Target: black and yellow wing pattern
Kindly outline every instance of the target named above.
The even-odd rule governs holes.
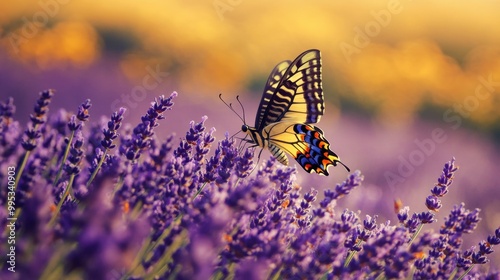
[[[328,167],[340,163],[349,170],[330,149],[330,145],[324,136],[322,130],[310,124],[318,123],[325,110],[322,86],[321,59],[320,51],[312,49],[304,52],[292,62],[284,61],[278,64],[271,73],[266,84],[256,117],[255,127],[243,126],[242,130],[248,134],[256,145],[267,149],[283,164],[288,165],[287,153],[293,156],[300,165],[309,173],[313,172],[328,176]]]

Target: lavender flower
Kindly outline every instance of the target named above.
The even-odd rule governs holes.
[[[164,119],[163,113],[168,110],[170,110],[173,105],[172,99],[176,97],[178,93],[174,92],[167,99],[162,95],[152,103],[147,113],[141,119],[142,122],[134,128],[134,136],[125,143],[123,149],[127,159],[132,161],[137,160],[140,156],[140,152],[148,148],[150,144],[151,138],[154,134],[153,129],[158,126],[158,120]]]
[[[0,114],[2,122],[9,122],[15,112],[16,108],[16,107],[14,104],[14,99],[11,97],[9,97],[6,102],[0,102]]]
[[[37,145],[37,139],[41,137],[40,129],[40,125],[44,124],[47,119],[48,106],[50,103],[51,99],[54,94],[54,90],[47,90],[40,92],[40,98],[38,99],[34,109],[34,114],[30,115],[31,125],[32,126],[25,131],[25,137],[21,144],[26,151],[32,151]]]
[[[84,152],[82,148],[84,143],[83,137],[82,137],[81,133],[78,133],[75,137],[74,141],[71,146],[70,150],[70,154],[68,158],[68,163],[64,164],[64,169],[68,175],[76,175],[80,173],[80,164],[83,157]]]
[[[80,121],[84,122],[88,120],[90,116],[89,117],[88,109],[92,106],[90,102],[90,99],[88,99],[83,103],[82,103],[78,109],[77,117]]]

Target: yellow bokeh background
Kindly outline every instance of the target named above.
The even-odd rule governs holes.
[[[139,80],[144,74],[144,66],[158,63],[168,72],[178,91],[200,95],[221,92],[237,93],[247,91],[255,81],[262,83],[274,64],[286,58],[290,59],[306,49],[317,48],[323,51],[324,74],[326,99],[341,104],[348,102],[360,110],[367,110],[383,123],[404,124],[413,120],[425,106],[434,106],[440,112],[465,104],[474,95],[480,76],[493,81],[500,81],[500,2],[496,1],[316,1],[308,3],[302,1],[274,2],[231,0],[201,1],[108,1],[102,2],[88,1],[49,0],[2,3],[0,21],[3,47],[12,59],[43,69],[62,67],[77,68],[87,67],[109,53],[117,54],[123,74],[132,80]],[[500,117],[500,88],[485,101],[474,107],[469,103],[470,113],[466,118],[468,122],[481,130],[490,131],[498,129]]]

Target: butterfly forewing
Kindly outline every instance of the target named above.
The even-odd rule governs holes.
[[[281,81],[284,80],[284,75],[286,71],[290,65],[291,61],[287,60],[280,63],[275,67],[269,76],[258,108],[259,108],[257,115],[256,114],[255,127],[258,128],[263,123],[268,122],[268,117],[266,117],[267,108]]]
[[[288,120],[303,123],[317,123],[324,111],[324,103],[322,90],[321,69],[321,56],[319,50],[310,50],[303,53],[289,65],[287,69],[283,73],[283,68],[286,64],[279,64],[275,69],[268,80],[268,85],[272,77],[283,76],[277,85],[267,86],[263,95],[256,120],[256,129],[260,130],[272,123]],[[277,71],[281,75],[274,75]],[[281,67],[278,71],[278,67]]]

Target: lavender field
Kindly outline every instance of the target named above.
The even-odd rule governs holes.
[[[500,241],[500,227],[483,237],[477,228],[482,219],[480,208],[467,208],[464,202],[456,201],[451,211],[440,213],[443,198],[450,192],[456,192],[458,187],[452,186],[455,176],[460,173],[455,158],[445,163],[438,178],[420,199],[427,209],[415,212],[403,204],[395,205],[397,214],[389,221],[382,212],[363,213],[363,201],[358,200],[351,210],[341,208],[336,201],[349,199],[354,191],[363,184],[364,178],[359,169],[346,176],[344,182],[317,190],[307,179],[298,184],[296,169],[280,165],[274,159],[264,160],[256,167],[254,149],[238,150],[236,142],[227,136],[217,141],[214,136],[215,129],[206,127],[207,116],[191,122],[186,133],[178,143],[172,136],[159,140],[155,133],[162,124],[175,117],[175,111],[171,112],[178,93],[158,97],[135,127],[123,123],[124,107],[114,113],[106,120],[92,122],[91,112],[92,104],[88,99],[81,104],[75,114],[60,110],[53,113],[49,110],[55,92],[48,90],[40,93],[26,130],[12,117],[16,108],[12,98],[1,104],[2,130],[2,169],[9,171],[0,178],[9,184],[2,191],[2,227],[6,229],[2,237],[3,244],[1,256],[7,256],[2,268],[3,279],[60,279],[64,278],[127,279],[176,278],[180,279],[235,278],[259,279],[296,278],[330,279],[339,278],[399,278],[412,277],[416,279],[469,277],[490,279],[498,277],[497,266],[488,259]],[[465,238],[479,238],[475,247],[464,246]],[[439,224],[439,230],[429,229],[431,224]],[[389,196],[383,203],[391,204]]]
[[[346,2],[327,1],[278,3],[218,0],[202,3],[155,0],[139,3],[112,0],[97,4],[86,1],[29,0],[0,7],[0,279],[464,279],[500,279],[500,110],[500,26],[497,21],[500,1],[438,2],[385,0]],[[318,125],[331,148],[350,169],[330,166],[328,176],[307,173],[289,154],[290,166],[281,165],[267,150],[243,148],[241,125],[253,126],[267,77],[275,65],[284,60],[292,60],[307,49],[320,49],[325,110]],[[219,99],[219,95],[234,107],[234,113]]]

